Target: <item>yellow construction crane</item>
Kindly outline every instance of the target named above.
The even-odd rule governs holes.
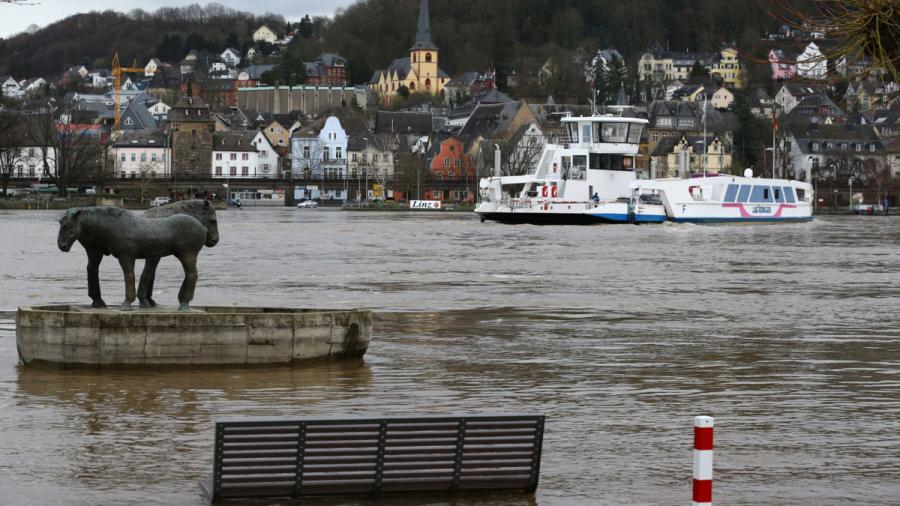
[[[120,67],[120,61],[118,53],[115,53],[112,62],[112,67],[111,71],[114,79],[114,123],[112,135],[117,136],[120,129],[121,115],[121,77],[123,73],[143,73],[145,69],[136,66],[135,60],[132,67]]]

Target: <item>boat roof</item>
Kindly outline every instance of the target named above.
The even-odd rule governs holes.
[[[649,120],[642,118],[618,116],[616,115],[607,114],[603,115],[583,116],[571,116],[562,118],[560,121],[564,123],[575,122],[579,122],[592,121],[590,122],[606,121],[625,122],[643,124],[649,124]]]

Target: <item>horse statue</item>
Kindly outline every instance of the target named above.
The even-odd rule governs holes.
[[[99,275],[99,266],[104,255],[111,255],[117,258],[123,270],[126,287],[126,294],[120,310],[129,311],[136,297],[134,267],[136,259],[158,260],[162,257],[172,255],[179,259],[184,269],[185,277],[178,295],[179,311],[187,311],[193,297],[198,275],[196,264],[198,253],[207,242],[209,233],[208,229],[194,217],[184,214],[176,214],[163,218],[148,218],[120,208],[103,206],[99,207],[69,209],[59,221],[58,248],[67,253],[76,241],[82,244],[88,254],[88,293],[92,300],[92,307],[98,308],[107,307],[100,296]]]
[[[219,240],[216,211],[208,200],[193,199],[180,201],[163,206],[152,208],[144,212],[143,217],[148,218],[164,218],[178,214],[185,214],[193,217],[206,227],[207,231],[205,247],[215,247]],[[137,297],[142,308],[150,308],[158,306],[152,297],[156,269],[161,258],[147,258],[140,279],[137,292]]]

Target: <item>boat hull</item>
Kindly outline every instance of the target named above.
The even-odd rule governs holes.
[[[624,223],[623,221],[616,221],[602,217],[587,214],[577,213],[557,213],[535,212],[480,212],[479,215],[483,221],[487,220],[494,221],[501,223],[512,224],[555,225],[586,225]]]

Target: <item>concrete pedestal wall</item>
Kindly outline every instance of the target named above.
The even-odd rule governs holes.
[[[188,312],[179,312],[174,308],[160,308],[122,312],[116,309],[94,309],[84,306],[57,305],[18,308],[16,334],[18,352],[22,363],[41,362],[92,365],[253,364],[276,364],[308,359],[359,358],[366,352],[371,335],[372,316],[370,311],[339,311],[262,308],[210,307],[195,308]]]

